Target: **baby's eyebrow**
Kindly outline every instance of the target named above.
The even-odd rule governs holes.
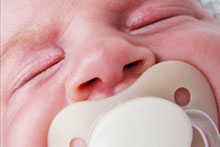
[[[8,52],[13,49],[21,48],[21,46],[35,45],[40,44],[47,43],[55,41],[60,31],[62,19],[60,16],[57,16],[53,13],[54,16],[49,15],[50,17],[47,16],[44,20],[40,20],[36,18],[36,20],[30,24],[29,25],[25,25],[23,28],[18,31],[11,37],[2,45],[1,46],[1,51],[0,55],[1,57],[5,55]],[[145,0],[139,0],[135,1],[131,0],[122,0],[119,5],[122,4],[124,5],[129,3],[132,2],[138,3]],[[116,1],[118,5],[118,1],[114,0]]]
[[[59,31],[59,27],[54,22],[44,23],[40,22],[42,23],[33,23],[33,25],[30,25],[21,29],[11,37],[2,45],[1,56],[1,57],[5,55],[8,52],[13,49],[16,49],[20,47],[25,46],[41,45],[45,43],[53,43],[56,39],[58,35]],[[23,49],[27,49],[29,48],[25,48]]]

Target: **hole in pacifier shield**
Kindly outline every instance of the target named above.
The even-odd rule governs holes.
[[[174,95],[174,99],[177,105],[178,104],[180,106],[185,106],[189,104],[190,100],[190,94],[189,90],[183,87],[180,88],[179,88],[175,91]]]
[[[87,147],[87,145],[85,141],[81,138],[75,138],[71,140],[69,145],[71,146],[69,147]]]

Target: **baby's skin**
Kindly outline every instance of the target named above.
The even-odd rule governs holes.
[[[48,130],[51,122],[58,112],[68,105],[76,102],[90,100],[96,100],[109,97],[122,91],[132,84],[139,76],[151,66],[160,62],[168,60],[176,60],[183,61],[192,65],[198,69],[206,76],[212,87],[216,98],[216,103],[219,108],[220,106],[220,23],[191,0],[72,0],[2,0],[2,45],[1,60],[2,88],[1,92],[2,112],[2,139],[3,147],[46,147]],[[83,146],[85,145],[78,140],[77,142]],[[73,140],[70,146],[75,146]]]

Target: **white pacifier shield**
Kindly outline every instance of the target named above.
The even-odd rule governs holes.
[[[192,136],[192,129],[190,121],[184,111],[180,107],[173,103],[166,100],[152,97],[145,98],[140,98],[128,101],[119,105],[115,107],[104,115],[98,122],[91,135],[91,138],[88,146],[91,147],[148,147],[187,147],[191,146]]]

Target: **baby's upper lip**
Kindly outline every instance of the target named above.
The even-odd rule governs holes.
[[[97,100],[107,98],[118,94],[126,90],[126,89],[134,84],[136,80],[138,80],[143,73],[135,78],[128,78],[123,80],[119,83],[113,88],[109,89],[111,90],[107,89],[102,89],[98,92],[95,92],[91,94],[88,98],[88,100]]]

